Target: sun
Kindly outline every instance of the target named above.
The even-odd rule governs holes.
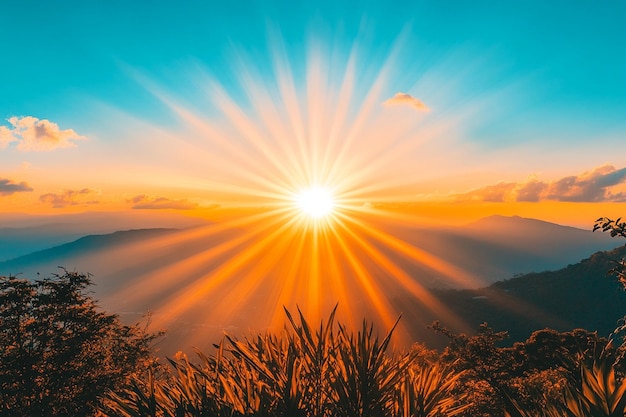
[[[326,188],[318,186],[314,186],[310,188],[302,190],[295,196],[295,203],[302,213],[315,219],[322,219],[328,216],[332,213],[335,206],[335,200],[331,191]]]

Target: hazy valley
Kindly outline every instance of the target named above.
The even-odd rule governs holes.
[[[389,252],[388,256],[396,261],[411,277],[430,290],[446,309],[445,316],[425,306],[425,302],[389,284],[384,295],[395,310],[393,314],[401,314],[405,341],[421,340],[437,346],[441,341],[426,326],[436,319],[459,331],[472,331],[485,320],[498,329],[511,331],[512,340],[524,339],[535,329],[551,327],[561,330],[582,327],[606,333],[614,328],[626,302],[626,296],[605,272],[611,267],[607,256],[597,255],[573,266],[598,251],[612,250],[624,243],[607,235],[526,218],[491,216],[463,227],[445,228],[389,228],[389,232],[434,257],[463,270],[473,281],[456,282],[437,270]],[[94,234],[71,240],[78,231],[47,225],[14,229],[2,239],[36,240],[39,245],[65,238],[68,242],[0,262],[0,275],[45,276],[57,272],[59,267],[93,274],[95,296],[106,310],[121,314],[126,321],[137,321],[148,311],[158,326],[167,328],[168,333],[161,345],[165,353],[192,346],[208,347],[225,331],[239,335],[267,327],[267,301],[272,291],[260,286],[242,297],[239,306],[228,313],[219,313],[223,297],[237,289],[237,276],[218,290],[196,299],[193,305],[174,316],[168,314],[168,304],[182,289],[200,279],[211,280],[211,272],[228,260],[227,254],[208,256],[203,255],[216,245],[240,238],[244,231],[239,229],[216,230],[213,225],[178,228],[133,229],[104,234]],[[354,304],[348,306],[353,315],[377,315],[367,303],[353,300]],[[8,252],[0,253],[0,259],[7,257]],[[185,340],[185,346],[178,346],[181,340]]]

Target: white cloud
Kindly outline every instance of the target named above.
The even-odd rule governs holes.
[[[13,131],[10,129],[4,126],[0,126],[0,149],[1,149],[5,148],[8,144],[12,142],[17,141],[17,138],[13,136]]]
[[[0,149],[4,148],[10,143],[17,142],[17,149],[24,151],[49,151],[60,148],[66,148],[75,146],[74,141],[86,139],[78,134],[72,129],[61,130],[57,124],[45,119],[41,120],[31,116],[25,117],[12,117],[7,120],[12,127],[0,126]]]

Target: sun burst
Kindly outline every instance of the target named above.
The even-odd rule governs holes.
[[[442,164],[435,158],[423,158],[420,148],[443,130],[439,124],[421,124],[421,114],[402,119],[383,108],[388,65],[383,65],[373,80],[359,76],[353,54],[338,67],[346,69],[342,78],[334,78],[324,70],[338,65],[326,65],[322,56],[313,53],[303,77],[294,77],[287,58],[277,54],[275,82],[269,83],[250,72],[256,65],[245,66],[241,71],[245,94],[237,98],[215,80],[203,84],[218,113],[214,119],[157,92],[186,126],[183,134],[172,134],[179,146],[190,147],[185,166],[194,173],[179,179],[186,184],[193,183],[239,205],[222,209],[224,216],[205,228],[181,233],[178,241],[154,244],[187,252],[169,265],[159,261],[160,268],[117,295],[119,299],[134,297],[160,311],[154,326],[175,327],[174,321],[204,319],[204,325],[217,323],[238,328],[279,328],[284,320],[284,307],[301,310],[313,323],[339,303],[343,323],[356,324],[365,316],[389,329],[401,311],[396,299],[407,297],[423,306],[423,310],[452,324],[459,321],[427,290],[417,274],[440,276],[452,282],[470,282],[475,278],[399,236],[385,211],[372,209],[377,201],[391,201],[414,190],[413,177],[405,174],[416,170],[413,158],[421,155],[420,172]]]
[[[320,220],[326,218],[333,213],[335,206],[335,199],[332,192],[328,189],[320,186],[314,186],[300,191],[295,197],[295,201],[297,206],[300,211],[311,218]]]

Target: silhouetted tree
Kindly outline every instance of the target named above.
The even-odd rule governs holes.
[[[130,376],[151,363],[152,342],[158,335],[146,333],[141,327],[122,325],[118,317],[101,311],[87,290],[91,283],[89,275],[63,270],[63,274],[33,281],[12,276],[0,278],[0,416],[85,416],[93,414],[100,397],[109,389],[117,389],[129,381]]]
[[[614,365],[619,376],[622,377],[626,374],[626,316],[624,316],[613,333],[612,337],[622,336],[621,346],[619,346],[617,358]],[[614,220],[604,217],[596,220],[593,231],[600,230],[610,233],[612,237],[619,237],[626,238],[626,222],[621,221],[621,218]],[[614,261],[614,266],[609,270],[609,274],[615,275],[626,291],[626,259],[622,258]]]
[[[449,343],[442,353],[440,359],[444,363],[450,363],[457,372],[464,372],[459,382],[459,391],[468,393],[468,399],[471,404],[464,415],[471,416],[497,416],[505,406],[507,383],[511,373],[518,365],[518,361],[511,361],[505,350],[497,345],[508,337],[508,332],[496,332],[485,323],[481,324],[477,334],[472,336],[462,333],[458,334],[444,327],[438,322],[434,322],[430,327],[436,332],[444,335],[449,338]]]
[[[593,230],[601,230],[604,232],[609,232],[612,237],[619,237],[626,238],[626,222],[622,222],[620,218],[613,220],[606,218],[600,218],[596,220]],[[622,258],[622,259],[615,261],[615,266],[608,272],[617,276],[617,277],[626,290],[626,259]]]
[[[540,410],[550,403],[561,401],[563,389],[569,382],[577,386],[581,384],[580,368],[583,363],[592,364],[595,352],[605,350],[609,341],[596,333],[580,329],[564,332],[547,329],[535,331],[526,341],[516,343],[511,347],[499,346],[507,337],[507,332],[496,332],[485,323],[480,326],[476,335],[457,334],[435,322],[431,327],[436,331],[448,337],[449,343],[442,353],[441,358],[442,362],[452,364],[457,371],[464,373],[460,379],[459,390],[466,392],[471,404],[463,416],[502,416],[505,409],[514,414],[517,406],[529,410]],[[610,349],[605,354],[607,358],[615,355]]]
[[[522,371],[555,369],[561,367],[578,370],[581,361],[591,358],[596,349],[604,349],[608,344],[609,340],[599,336],[596,332],[592,332],[582,329],[576,329],[566,332],[560,332],[550,329],[534,331],[527,341],[514,344],[513,348],[521,352],[527,358]]]

